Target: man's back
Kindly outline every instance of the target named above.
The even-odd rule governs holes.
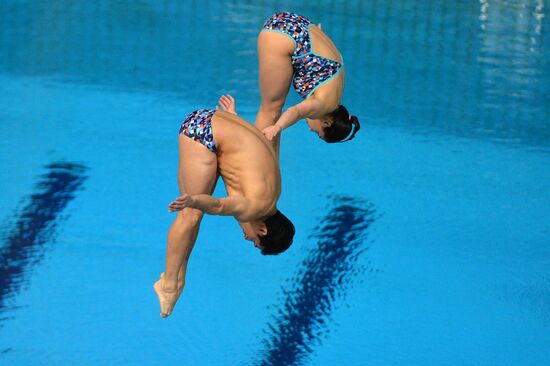
[[[217,150],[218,170],[224,181],[228,195],[237,195],[246,197],[253,202],[256,212],[262,212],[266,215],[273,211],[278,198],[281,192],[281,181],[279,167],[273,147],[259,130],[238,116],[222,111],[217,111],[212,118],[212,128]]]

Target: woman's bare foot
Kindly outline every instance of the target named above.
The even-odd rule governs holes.
[[[153,287],[159,299],[160,306],[161,310],[160,316],[164,318],[168,317],[171,314],[176,303],[183,290],[183,283],[180,284],[178,280],[178,286],[174,289],[169,290],[164,288],[164,273],[162,273],[159,280],[153,285]]]
[[[219,100],[218,106],[216,106],[217,111],[218,110],[222,109],[221,110],[237,115],[236,110],[236,104],[234,99],[231,95],[227,94],[228,95],[222,95]]]

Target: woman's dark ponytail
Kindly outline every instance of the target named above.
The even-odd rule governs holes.
[[[358,118],[355,116],[350,116],[350,121],[352,124],[352,132],[350,136],[349,134],[349,137],[341,141],[342,142],[348,141],[354,138],[354,137],[359,130],[360,128],[360,124]]]
[[[350,116],[347,110],[343,105],[339,105],[337,109],[327,115],[327,118],[332,122],[330,126],[324,129],[324,140],[329,143],[342,142],[348,141],[352,139],[360,128],[359,122],[357,116]]]

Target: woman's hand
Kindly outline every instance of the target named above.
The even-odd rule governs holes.
[[[281,127],[275,124],[275,125],[267,127],[266,128],[262,130],[262,132],[266,138],[270,141],[272,141],[274,137],[276,137],[281,131]]]
[[[216,110],[221,110],[237,115],[236,110],[236,104],[234,99],[231,95],[227,94],[228,95],[222,95],[219,100],[218,106],[216,106]]]
[[[169,212],[181,211],[182,210],[187,207],[191,207],[193,204],[195,200],[194,200],[193,196],[192,196],[188,194],[183,194],[183,195],[179,197],[174,201],[169,204]]]

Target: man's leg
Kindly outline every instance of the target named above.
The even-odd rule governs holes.
[[[171,314],[174,305],[184,286],[188,260],[197,237],[199,228],[203,215],[201,211],[190,208],[186,208],[178,213],[168,233],[168,242],[166,252],[166,264],[165,271],[161,278],[154,286],[160,301],[161,309],[161,316],[165,317]],[[183,135],[179,135],[179,160],[178,181],[180,193],[197,194],[212,194],[217,180],[217,160],[216,155],[200,144]]]
[[[292,61],[291,55],[294,49],[294,42],[288,37],[282,34],[264,31],[259,33],[258,40],[259,74],[259,84],[262,99],[260,109],[256,117],[255,125],[258,129],[262,130],[267,127],[274,125],[280,116],[288,93],[293,74]],[[279,150],[280,134],[273,141],[276,153],[279,154]]]

